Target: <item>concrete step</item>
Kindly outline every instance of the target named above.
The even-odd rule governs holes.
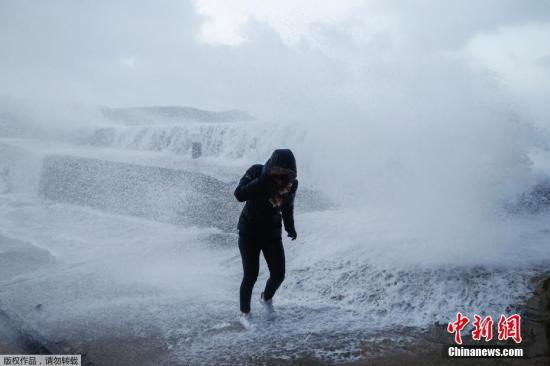
[[[0,139],[0,149],[5,151],[5,186],[18,189],[17,182],[24,181],[29,190],[36,189],[36,194],[45,199],[91,207],[110,212],[141,217],[171,224],[214,227],[234,233],[242,204],[236,201],[233,194],[237,181],[246,168],[236,164],[216,162],[208,159],[196,160],[149,152],[136,152],[53,144],[40,141],[20,139]],[[329,200],[320,193],[302,186],[296,200],[296,211],[301,212],[325,209],[331,206]]]

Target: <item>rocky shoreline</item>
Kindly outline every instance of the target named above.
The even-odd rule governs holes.
[[[507,358],[497,359],[450,359],[443,354],[444,346],[452,343],[451,336],[445,330],[442,324],[435,325],[427,332],[418,336],[421,340],[412,343],[404,349],[396,353],[392,352],[369,357],[370,351],[367,345],[364,350],[365,360],[351,364],[346,366],[361,366],[366,365],[375,366],[398,365],[506,365],[514,366],[519,365],[546,366],[550,365],[550,273],[532,278],[532,282],[534,290],[532,295],[527,302],[517,308],[522,309],[522,334],[523,340],[522,345],[526,357],[519,359],[511,359]],[[463,342],[468,343],[467,337]]]
[[[0,354],[49,354],[51,353],[45,346],[42,341],[38,340],[23,330],[22,325],[17,322],[12,318],[7,315],[4,311],[0,310]]]

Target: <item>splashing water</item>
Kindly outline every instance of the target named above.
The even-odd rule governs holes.
[[[129,125],[103,119],[62,128],[62,133],[44,138],[7,134],[1,139],[0,184],[0,254],[31,265],[23,272],[6,273],[1,285],[3,310],[23,319],[46,339],[63,338],[91,349],[102,349],[101,339],[108,333],[115,343],[136,335],[145,344],[155,344],[175,362],[207,363],[310,357],[339,361],[361,358],[361,348],[391,328],[394,332],[403,327],[424,327],[450,319],[457,310],[496,315],[511,304],[521,304],[529,295],[530,279],[550,263],[550,253],[545,249],[547,213],[522,214],[508,210],[506,205],[533,187],[538,175],[531,157],[530,128],[500,113],[485,109],[458,125],[437,124],[434,117],[424,122],[403,116],[401,123],[383,123],[374,116],[360,122],[321,124],[306,122],[291,124],[253,121],[164,123]],[[286,244],[288,275],[276,299],[279,320],[267,322],[254,304],[258,328],[247,334],[234,325],[241,268],[236,242],[235,226],[240,206],[231,195],[236,181],[250,164],[263,161],[275,147],[292,147],[298,159],[299,178],[305,187],[298,196],[296,219],[300,240]],[[191,143],[199,137],[205,155],[197,160],[190,159]],[[264,267],[253,297],[257,297],[266,275]]]

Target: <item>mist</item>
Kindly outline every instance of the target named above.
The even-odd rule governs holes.
[[[22,241],[41,271],[55,269],[44,277],[30,271],[27,296],[15,285],[4,291],[8,299],[0,303],[47,333],[73,335],[83,319],[101,323],[81,337],[96,346],[97,333],[112,331],[108,322],[121,317],[120,333],[139,325],[170,346],[172,360],[196,360],[206,351],[226,350],[229,357],[248,357],[231,353],[254,342],[222,321],[232,313],[241,270],[236,243],[236,224],[241,206],[231,193],[249,165],[265,162],[275,148],[291,148],[296,156],[301,190],[297,197],[298,244],[286,244],[289,270],[280,305],[291,314],[278,331],[255,334],[262,340],[282,343],[265,353],[276,358],[293,347],[311,347],[325,360],[349,361],[359,357],[330,351],[332,346],[345,350],[382,329],[409,325],[420,327],[447,320],[457,309],[496,314],[511,304],[522,303],[532,290],[527,281],[548,265],[547,231],[550,167],[548,132],[550,125],[550,8],[537,1],[487,1],[466,4],[462,1],[345,1],[336,3],[311,1],[160,1],[0,1],[0,238]],[[67,320],[59,314],[54,289],[63,285],[73,290],[90,285],[90,294],[76,296]],[[202,157],[191,160],[193,142],[201,141]],[[33,313],[26,301],[44,304],[43,315]],[[350,328],[337,342],[322,335]],[[114,291],[127,291],[128,298],[116,298]],[[136,306],[125,315],[124,306]]]

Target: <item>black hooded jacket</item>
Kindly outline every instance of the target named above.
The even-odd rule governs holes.
[[[294,219],[293,215],[295,195],[298,187],[298,182],[295,178],[297,173],[295,157],[290,149],[280,149],[274,151],[272,155],[264,165],[258,164],[251,166],[240,180],[234,194],[238,201],[246,203],[239,218],[238,229],[241,234],[256,234],[274,237],[281,237],[282,228],[281,217],[284,224],[285,229],[291,236],[295,234]],[[268,174],[271,169],[276,167],[292,171],[291,178],[293,183],[290,192],[281,196],[283,200],[280,207],[274,207],[268,200],[276,193],[277,189],[273,180]]]

